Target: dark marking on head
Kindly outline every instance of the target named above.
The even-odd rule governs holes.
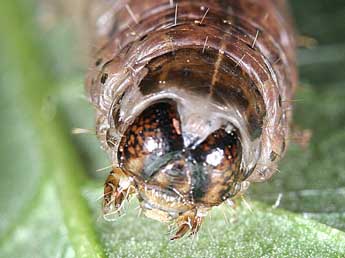
[[[179,135],[174,126],[174,120],[180,120],[176,109],[176,105],[171,102],[160,102],[152,105],[142,112],[127,130],[125,133],[120,145],[123,148],[119,150],[119,159],[125,168],[132,160],[139,160],[141,164],[145,166],[155,161],[166,154],[183,148],[183,140],[181,135]],[[138,166],[137,171],[130,171],[136,174],[141,172],[142,168]]]
[[[199,164],[195,164],[192,168],[192,175],[191,188],[192,200],[196,202],[200,201],[207,194],[209,187],[210,179],[203,166]]]
[[[180,120],[175,103],[169,99],[153,104],[141,113],[127,130],[121,141],[118,153],[119,162],[122,168],[135,177],[138,182],[142,182],[162,191],[178,191],[187,200],[209,206],[222,203],[224,194],[232,190],[233,185],[242,178],[240,167],[242,155],[242,148],[237,130],[227,132],[223,127],[210,134],[203,142],[196,146],[184,146],[183,135],[183,130],[180,126]]]
[[[236,131],[233,131],[229,133],[222,129],[218,129],[207,137],[207,139],[195,148],[190,151],[192,159],[196,161],[192,171],[192,187],[193,197],[196,202],[202,202],[208,204],[214,204],[222,202],[222,198],[225,192],[228,192],[231,188],[234,180],[240,172],[240,166],[242,154],[241,144]]]

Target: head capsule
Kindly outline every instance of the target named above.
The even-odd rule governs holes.
[[[209,207],[219,204],[237,192],[236,184],[244,179],[241,171],[242,147],[238,131],[233,127],[226,125],[222,125],[202,139],[186,136],[181,121],[177,106],[173,101],[166,100],[151,105],[144,110],[127,129],[121,141],[118,154],[119,164],[126,172],[134,178],[142,205],[146,209],[150,210],[155,209],[166,213],[173,218],[186,211],[198,206]]]

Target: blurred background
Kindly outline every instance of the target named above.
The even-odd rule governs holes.
[[[71,135],[72,128],[94,129],[94,110],[84,96],[83,81],[89,55],[92,21],[88,20],[88,1],[76,0],[65,1],[43,0],[3,0],[0,4],[0,171],[0,257],[225,257],[345,257],[345,21],[345,4],[343,0],[294,0],[290,1],[299,34],[310,43],[310,47],[298,49],[298,65],[300,76],[300,87],[294,102],[296,126],[313,131],[310,145],[304,149],[292,142],[278,172],[269,182],[253,185],[242,203],[235,211],[226,206],[215,210],[205,224],[196,240],[190,239],[169,243],[167,226],[138,216],[137,202],[131,202],[125,215],[111,223],[103,221],[100,211],[102,186],[109,170],[97,172],[100,168],[108,167],[110,163],[97,142],[95,135]]]

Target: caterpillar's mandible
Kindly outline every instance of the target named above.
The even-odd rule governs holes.
[[[87,90],[90,100],[97,109],[97,135],[103,147],[109,154],[114,167],[105,184],[103,208],[105,215],[114,214],[122,207],[122,203],[129,195],[136,193],[145,215],[160,221],[176,221],[179,228],[172,239],[179,238],[188,232],[197,233],[207,210],[246,190],[250,182],[267,180],[276,170],[277,161],[282,157],[286,149],[292,108],[286,108],[283,103],[290,102],[297,84],[294,34],[285,1],[281,0],[167,0],[119,0],[110,2],[109,7],[97,21],[98,43],[87,79]]]

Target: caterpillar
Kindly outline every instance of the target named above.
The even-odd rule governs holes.
[[[178,239],[188,233],[192,235],[198,232],[204,218],[210,209],[245,192],[251,183],[266,181],[277,171],[277,163],[284,155],[288,142],[289,128],[292,118],[292,109],[283,104],[290,102],[296,89],[297,79],[295,52],[295,35],[286,2],[281,0],[178,0],[119,0],[109,2],[107,8],[97,21],[97,43],[87,77],[86,90],[91,103],[96,107],[96,133],[102,147],[109,155],[114,167],[105,181],[103,209],[105,217],[119,212],[125,200],[132,194],[136,194],[145,215],[162,222],[176,222],[178,230],[170,239]]]

